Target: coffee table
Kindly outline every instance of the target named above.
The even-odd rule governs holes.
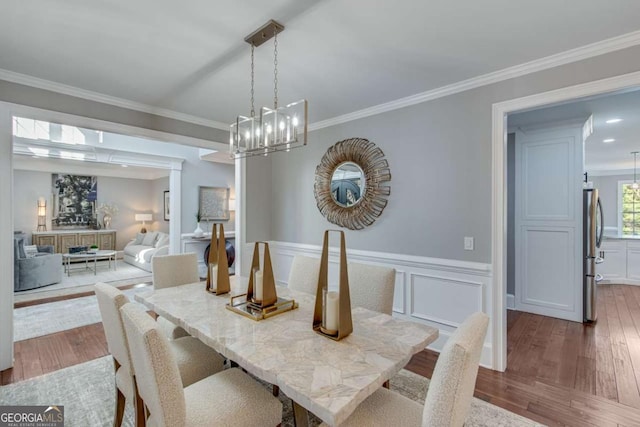
[[[65,272],[69,278],[72,270],[70,267],[72,261],[85,261],[85,271],[89,269],[90,261],[93,261],[93,267],[94,275],[97,275],[97,260],[109,260],[109,270],[111,270],[112,260],[113,262],[114,270],[117,270],[116,257],[117,252],[113,250],[97,250],[95,251],[91,251],[84,253],[74,253],[72,254],[68,253],[62,254]],[[80,268],[76,268],[75,270],[83,270]]]

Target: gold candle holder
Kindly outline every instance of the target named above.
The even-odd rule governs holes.
[[[214,223],[212,229],[211,242],[208,260],[209,264],[207,270],[206,290],[217,295],[225,294],[230,292],[230,282],[228,264],[226,252],[226,244],[223,224],[219,223]],[[219,225],[219,234],[218,232]]]
[[[342,339],[349,335],[353,330],[348,279],[345,236],[343,231],[339,230],[326,230],[324,234],[323,247],[316,296],[313,321],[313,330],[322,335],[337,341]],[[340,261],[339,292],[328,291],[328,268],[329,232],[337,232],[341,234],[340,251]]]
[[[256,242],[254,248],[253,256],[246,300],[260,307],[268,307],[274,305],[278,300],[269,249],[268,242]],[[260,245],[264,246],[263,266],[262,271],[260,268]]]

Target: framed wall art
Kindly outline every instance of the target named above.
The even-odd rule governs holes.
[[[79,228],[87,228],[95,219],[95,205],[97,198],[97,176],[85,176],[66,174],[52,174],[53,209],[52,216],[52,229]]]
[[[230,189],[227,187],[213,187],[199,186],[199,212],[201,216],[201,220],[209,221],[222,220],[230,220],[229,205],[229,201]]]

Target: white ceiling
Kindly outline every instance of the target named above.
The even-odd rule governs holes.
[[[616,171],[628,173],[633,171],[633,157],[630,153],[634,151],[640,151],[640,89],[630,92],[594,97],[589,99],[508,116],[508,128],[535,126],[546,123],[583,118],[593,115],[593,134],[585,141],[585,169],[591,174],[607,173]],[[606,120],[617,118],[623,119],[620,123],[607,124]],[[603,140],[612,138],[616,141],[604,144]]]
[[[233,0],[176,2],[172,0],[118,0],[102,1],[4,0],[0,17],[0,69],[6,70],[207,119],[230,123],[238,113],[248,113],[249,69],[249,49],[243,38],[272,17],[287,26],[280,38],[280,99],[282,104],[305,97],[310,101],[310,122],[323,120],[640,29],[640,3],[636,0],[576,0],[570,1],[458,0],[398,0],[391,2],[364,0]],[[256,49],[256,98],[258,106],[271,104],[272,82],[272,42]]]

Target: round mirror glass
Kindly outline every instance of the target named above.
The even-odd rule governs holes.
[[[346,207],[350,207],[355,205],[363,198],[365,191],[365,176],[361,167],[353,162],[344,162],[335,169],[332,176],[331,185],[331,191],[333,199],[339,206]]]

